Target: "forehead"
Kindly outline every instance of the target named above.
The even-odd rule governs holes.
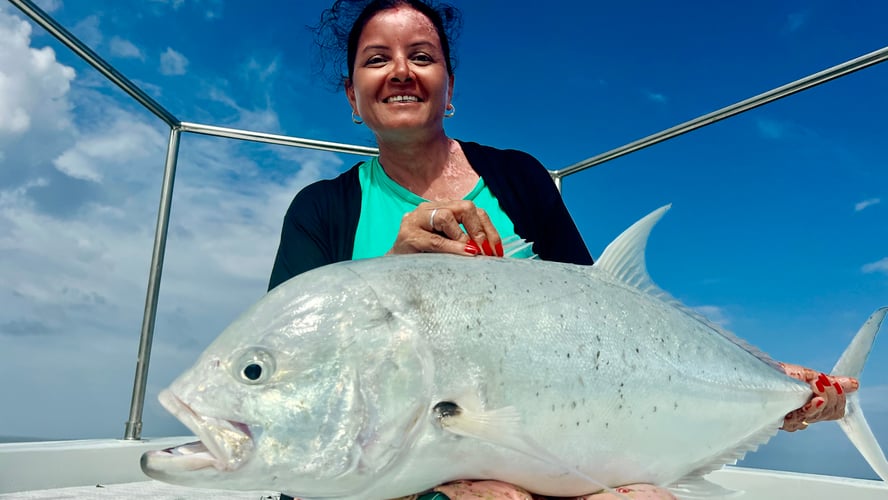
[[[431,43],[436,46],[440,46],[440,37],[432,21],[424,14],[408,6],[399,6],[378,12],[369,19],[362,32],[358,42],[359,46],[375,44],[388,39],[410,38],[410,42],[422,41]]]

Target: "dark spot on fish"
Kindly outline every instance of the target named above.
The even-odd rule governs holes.
[[[567,359],[570,359],[571,355],[569,352],[566,354]]]
[[[640,350],[637,346],[635,350],[637,352],[635,353],[640,353]]]
[[[539,392],[536,392],[536,397],[539,397]]]
[[[674,410],[677,410],[678,406],[677,402],[674,402]]]
[[[653,409],[653,413],[656,413],[657,411],[657,406],[654,406]]]
[[[571,408],[574,409],[575,409],[577,405],[576,401],[573,401],[571,404]]]
[[[555,412],[556,410],[554,403],[551,408],[552,412]]]
[[[443,401],[435,405],[433,409],[435,412],[438,419],[441,419],[461,415],[462,409],[458,405],[452,402],[448,401]]]
[[[596,353],[596,363],[599,360],[601,352],[599,349]]]
[[[576,426],[578,427],[580,426],[580,422],[578,421],[576,421]]]

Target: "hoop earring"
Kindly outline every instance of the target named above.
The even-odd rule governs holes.
[[[359,125],[364,123],[362,119],[361,119],[359,115],[358,116],[354,110],[352,113],[352,120],[355,124]]]
[[[446,106],[445,111],[444,118],[450,118],[454,116],[455,114],[455,106],[451,103]]]

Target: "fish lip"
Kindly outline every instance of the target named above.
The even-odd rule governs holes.
[[[252,454],[254,443],[253,432],[246,423],[202,415],[168,389],[164,389],[158,396],[161,405],[172,414],[201,440],[155,452],[156,457],[176,460],[179,457],[188,457],[186,469],[193,470],[210,467],[211,466],[221,471],[232,471],[243,465]],[[184,462],[186,458],[180,458]]]

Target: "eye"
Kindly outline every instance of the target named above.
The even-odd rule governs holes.
[[[419,53],[412,56],[413,61],[422,64],[430,64],[434,62],[434,59],[430,55],[423,53]]]
[[[267,382],[273,374],[275,370],[275,363],[273,355],[266,350],[259,348],[250,348],[245,351],[237,358],[238,360],[232,367],[236,372],[235,374],[237,379],[246,384],[255,385]]]
[[[365,63],[366,66],[375,66],[377,67],[382,65],[385,64],[386,60],[384,57],[377,55],[369,58]]]

